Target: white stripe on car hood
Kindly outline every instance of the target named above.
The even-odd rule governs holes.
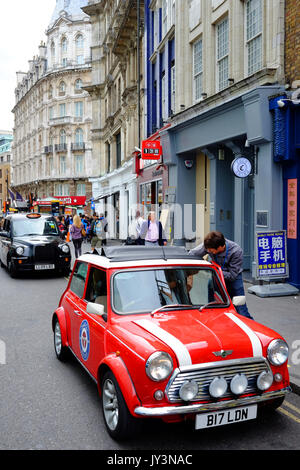
[[[189,352],[184,344],[180,341],[177,338],[155,324],[155,323],[145,319],[141,319],[134,322],[136,324],[152,334],[165,343],[171,348],[177,357],[179,365],[179,367],[184,366],[188,366],[192,364],[192,361]]]
[[[244,322],[235,315],[231,313],[225,313],[228,317],[240,327],[248,336],[251,342],[253,351],[253,357],[260,357],[263,355],[262,352],[262,348],[261,343],[259,339],[252,329],[247,326]]]

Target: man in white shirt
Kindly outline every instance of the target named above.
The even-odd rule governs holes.
[[[143,217],[141,215],[140,211],[136,211],[135,222],[136,239],[138,244],[141,244],[141,232],[142,226],[145,221]]]

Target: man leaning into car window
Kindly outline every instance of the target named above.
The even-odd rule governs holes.
[[[206,255],[210,256],[214,262],[221,266],[225,281],[227,290],[231,298],[235,296],[245,296],[242,276],[243,256],[243,252],[240,246],[236,243],[230,240],[226,239],[222,233],[218,231],[214,231],[207,234],[203,243],[191,250],[190,254],[197,257],[202,258]],[[239,314],[248,318],[253,319],[248,311],[247,304],[241,306],[237,306],[236,309]]]

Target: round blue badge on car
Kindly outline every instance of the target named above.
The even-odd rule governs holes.
[[[90,348],[90,336],[89,325],[88,323],[85,319],[81,324],[79,334],[79,341],[81,354],[84,361],[88,361],[87,360],[89,356]]]

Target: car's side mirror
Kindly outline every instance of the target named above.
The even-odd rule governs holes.
[[[92,303],[94,302],[89,302],[87,305],[86,309],[87,313],[93,314],[96,315],[103,316],[104,314],[104,305],[98,304]]]
[[[241,306],[246,304],[246,297],[244,296],[235,296],[232,298],[232,302],[234,306]]]

